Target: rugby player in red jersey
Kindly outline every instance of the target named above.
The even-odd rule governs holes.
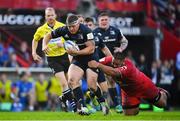
[[[97,62],[93,60],[88,63],[89,67],[102,69],[101,70],[106,74],[111,76],[115,81],[121,85],[121,89],[122,101],[123,111],[125,115],[137,115],[139,111],[139,105],[141,101],[141,99],[144,99],[148,101],[156,106],[161,108],[166,106],[167,104],[167,99],[169,95],[169,93],[165,90],[161,88],[156,87],[153,83],[151,79],[149,78],[135,66],[131,60],[125,57],[125,54],[120,52],[115,52],[117,53],[114,53],[113,57],[111,56],[103,58],[100,62]]]

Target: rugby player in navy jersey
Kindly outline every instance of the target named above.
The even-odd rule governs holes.
[[[99,52],[98,52],[99,50],[103,52],[105,56],[112,56],[112,55],[110,51],[102,41],[102,39],[97,36],[94,36],[95,45],[96,47],[94,55],[96,59],[96,61],[99,61],[100,57],[99,59]],[[98,77],[98,81],[97,79],[99,86],[100,84],[101,89],[103,93],[103,96],[106,100],[107,98],[108,92],[108,88],[107,81],[106,81],[104,73],[100,70],[99,69]],[[95,29],[96,25],[95,27],[95,23],[93,19],[94,18],[88,17],[86,18],[85,19],[84,24],[92,30],[93,30]],[[90,93],[90,95],[92,99],[94,98],[94,94],[92,93]],[[93,32],[93,35],[96,35],[96,33],[94,33],[94,30]]]
[[[110,26],[110,20],[109,16],[105,11],[98,16],[98,25],[99,25],[94,31],[95,34],[101,38],[102,38],[102,42],[108,47],[112,54],[114,54],[114,52],[122,52],[125,48],[126,50],[127,44],[128,46],[128,41],[123,35],[120,31],[120,30],[112,26]],[[122,112],[122,108],[120,100],[118,95],[117,94],[116,86],[115,82],[110,78],[112,77],[107,76],[109,89],[109,92],[115,107],[116,111],[116,112],[120,113]],[[103,57],[101,52],[100,51],[101,57],[99,58]]]
[[[88,67],[88,62],[95,59],[93,58],[93,54],[95,49],[94,38],[92,31],[87,27],[79,22],[78,17],[75,15],[71,15],[67,17],[66,24],[67,26],[59,28],[52,32],[47,34],[44,38],[43,41],[43,46],[42,50],[46,53],[48,53],[49,49],[47,45],[50,39],[53,38],[61,37],[61,36],[66,40],[70,40],[75,42],[78,46],[80,50],[67,50],[67,53],[71,55],[75,55],[77,56],[73,56],[73,59],[68,71],[68,81],[69,85],[73,91],[74,95],[76,99],[80,105],[80,107],[78,107],[78,112],[81,114],[87,114],[89,113],[87,108],[86,108],[82,91],[80,81],[83,77],[85,75],[87,79],[88,86],[94,93],[98,98],[100,102],[105,102],[105,100],[102,95],[100,89],[97,85],[97,75],[98,69],[92,69]],[[109,111],[107,106],[103,106],[102,108],[104,109],[103,112],[104,114],[108,114]],[[63,47],[63,42],[62,45]]]

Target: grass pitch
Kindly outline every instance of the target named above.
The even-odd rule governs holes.
[[[88,116],[81,116],[77,114],[72,113],[60,112],[15,112],[0,112],[0,121],[11,121],[9,120],[18,121],[52,121],[54,120],[59,121],[57,120],[66,121],[72,120],[81,121],[79,120],[84,121],[90,120],[97,121],[111,120],[109,121],[127,120],[134,120],[138,121],[145,120],[152,120],[150,121],[159,120],[163,120],[161,121],[168,120],[173,120],[180,121],[180,112],[175,111],[173,112],[154,112],[140,111],[139,115],[135,116],[125,116],[122,114],[120,114],[113,112],[106,116],[103,115],[102,112],[98,112],[94,114],[92,114]]]

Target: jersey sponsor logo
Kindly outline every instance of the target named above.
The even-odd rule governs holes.
[[[108,38],[109,40],[109,36],[108,36],[103,37],[107,40]]]
[[[53,39],[52,39],[48,42],[50,43],[58,43],[63,39],[60,37],[57,38]]]
[[[90,39],[94,39],[94,37],[93,33],[88,33],[87,35],[87,39],[90,40]]]
[[[116,39],[107,39],[103,40],[103,42],[109,42],[116,41]]]

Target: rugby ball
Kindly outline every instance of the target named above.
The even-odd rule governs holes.
[[[64,46],[65,50],[75,50],[79,51],[79,49],[78,45],[74,42],[70,40],[64,42]]]

